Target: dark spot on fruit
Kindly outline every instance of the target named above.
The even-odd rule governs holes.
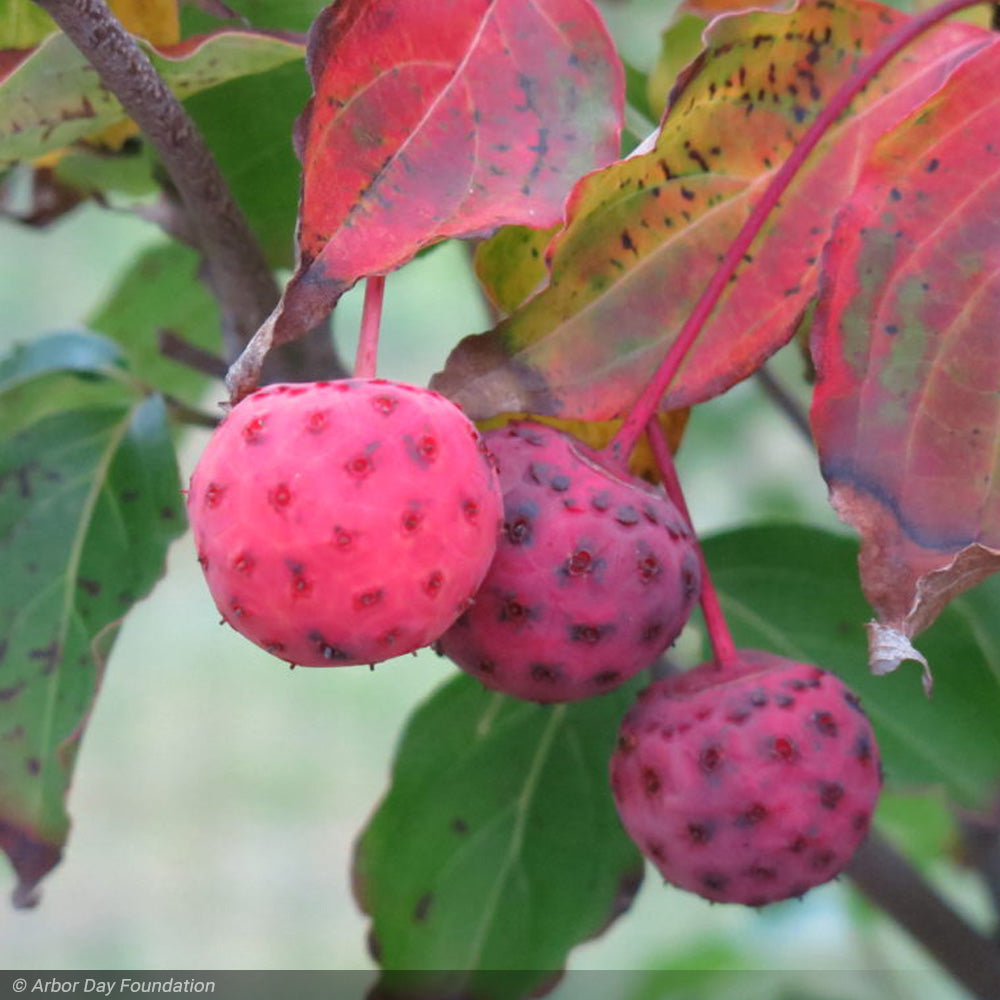
[[[370,457],[366,454],[354,456],[345,463],[344,467],[349,476],[362,481],[374,472],[374,464]]]
[[[451,822],[450,827],[453,832],[463,835],[469,831],[469,825],[465,820],[459,817],[457,817]]]
[[[573,624],[568,627],[568,634],[571,641],[595,644],[601,640],[602,636],[611,630],[611,626],[600,626],[584,624]]]
[[[234,570],[240,574],[247,575],[251,573],[255,565],[255,561],[252,556],[245,552],[237,556],[233,563]]]
[[[640,520],[640,516],[636,508],[630,505],[622,505],[616,510],[614,518],[617,523],[626,527],[630,527],[638,524]]]
[[[327,416],[325,412],[317,410],[309,414],[306,420],[306,429],[309,433],[318,434],[324,432],[327,426]]]
[[[525,545],[531,543],[532,524],[529,518],[525,516],[521,516],[512,521],[505,522],[504,529],[508,542],[514,545]]]
[[[658,514],[654,507],[649,504],[644,504],[642,511],[643,515],[649,523],[656,525],[660,523]]]
[[[861,833],[867,830],[870,822],[870,815],[863,811],[858,811],[853,817],[851,823],[852,827],[856,832]]]
[[[814,853],[811,859],[811,867],[816,870],[824,870],[833,865],[837,858],[836,854],[833,850],[826,849]]]
[[[692,844],[698,846],[704,845],[710,842],[714,834],[713,824],[707,823],[689,823],[687,826],[687,837]]]
[[[416,442],[415,447],[417,456],[420,461],[426,463],[431,463],[435,461],[438,455],[438,442],[432,435],[422,435]]]
[[[640,635],[641,641],[645,643],[652,643],[658,641],[663,631],[663,625],[657,622],[653,622],[644,627]]]
[[[845,791],[843,786],[837,782],[821,782],[819,788],[819,795],[821,806],[826,809],[831,810],[836,809],[844,795]]]
[[[466,519],[470,522],[474,522],[477,520],[480,508],[478,502],[472,499],[465,499],[462,504],[463,513]]]
[[[804,852],[809,847],[809,841],[805,836],[800,834],[795,837],[789,844],[787,848],[791,853],[800,854]]]
[[[810,721],[816,730],[823,735],[829,737],[836,737],[838,734],[838,726],[834,717],[830,712],[822,711],[817,711],[812,714]]]
[[[602,688],[610,687],[616,685],[621,679],[621,673],[616,670],[606,670],[598,673],[594,676],[593,681],[596,686]]]
[[[738,706],[731,709],[725,717],[727,721],[733,724],[741,725],[747,721],[751,715],[751,710],[742,706]]]
[[[293,598],[299,598],[308,597],[312,592],[313,586],[310,580],[301,574],[297,574],[293,576],[292,585],[292,594]]]
[[[773,759],[788,763],[794,762],[798,759],[799,755],[796,745],[792,739],[785,737],[773,737],[770,741],[768,752],[769,756]]]
[[[643,788],[647,796],[654,796],[660,791],[661,785],[661,781],[657,772],[650,767],[644,766],[641,770],[640,776]]]
[[[423,519],[423,514],[416,509],[411,507],[404,512],[401,519],[402,529],[407,533],[415,532],[419,527]]]
[[[221,502],[225,493],[225,488],[211,481],[207,487],[204,495],[205,503],[208,507],[213,508],[217,507]]]
[[[383,415],[387,416],[393,413],[398,404],[398,399],[392,395],[386,394],[382,394],[372,398],[371,402],[376,411]]]
[[[791,679],[783,682],[784,686],[792,690],[800,692],[806,690],[807,686],[806,682],[800,679]]]
[[[864,733],[860,733],[855,741],[854,754],[857,760],[863,764],[869,764],[873,757],[873,752],[872,743],[869,737]]]
[[[646,845],[646,854],[660,864],[666,863],[667,859],[667,855],[663,845],[657,842],[648,842]]]
[[[348,654],[339,648],[328,643],[320,633],[313,631],[308,634],[307,638],[316,645],[323,658],[329,661],[348,659]]]
[[[276,655],[279,654],[285,650],[285,646],[282,642],[272,639],[267,640],[263,640],[261,644],[263,649],[269,653]]]
[[[486,658],[480,658],[476,664],[476,670],[480,673],[488,675],[491,675],[495,673],[496,665],[492,659]]]
[[[383,589],[379,588],[375,588],[356,595],[353,600],[353,605],[356,610],[365,610],[380,603],[384,595]]]
[[[558,474],[553,476],[550,482],[550,485],[553,490],[557,492],[565,492],[571,487],[571,480],[569,476],[564,474]]]
[[[784,694],[777,694],[774,699],[776,706],[783,708],[789,708],[795,705],[795,699],[791,696]]]
[[[444,580],[444,576],[443,572],[439,570],[434,570],[423,583],[423,589],[426,594],[431,597],[436,597],[439,593],[443,585]]]
[[[768,703],[768,696],[765,690],[761,688],[757,688],[750,692],[749,697],[750,704],[756,708],[765,707]]]
[[[353,543],[354,537],[353,533],[339,526],[334,527],[333,542],[336,547],[341,550],[349,549]]]
[[[233,618],[239,619],[245,616],[246,614],[244,607],[240,604],[236,598],[232,598],[230,602],[230,610]]]
[[[508,432],[508,436],[520,438],[533,446],[543,446],[545,443],[545,436],[537,430],[523,424],[509,425]]]
[[[249,444],[259,444],[263,440],[265,425],[265,417],[255,417],[246,423],[242,430],[242,435],[245,441]]]
[[[756,881],[765,882],[774,881],[777,877],[778,873],[776,869],[760,865],[753,865],[744,872],[748,877]]]
[[[699,585],[700,575],[697,564],[696,557],[688,553],[684,560],[681,569],[681,578],[683,591],[685,600],[689,600],[695,596],[698,590]]]
[[[609,491],[602,491],[591,498],[591,505],[597,512],[603,512],[609,509],[611,502],[611,496]]]
[[[521,603],[514,597],[508,597],[501,605],[499,613],[499,620],[502,622],[511,622],[517,624],[522,623],[529,620],[533,617],[531,609],[527,606]]]
[[[418,900],[414,908],[413,915],[416,922],[421,923],[426,920],[433,901],[433,895],[429,892],[425,892]]]
[[[292,501],[293,495],[288,485],[284,483],[280,483],[274,489],[269,492],[269,501],[274,508],[279,510],[287,507]]]
[[[716,744],[710,744],[701,751],[698,759],[699,767],[706,773],[714,773],[722,765],[724,757],[722,749]]]
[[[759,802],[753,804],[737,818],[736,822],[737,826],[744,827],[750,827],[755,826],[767,819],[769,812],[766,806]]]
[[[589,550],[581,548],[572,553],[565,565],[566,573],[571,576],[581,576],[591,572],[593,565],[593,557]]]
[[[859,697],[851,691],[845,691],[843,697],[846,704],[853,710],[864,716],[866,716]]]
[[[529,672],[532,679],[543,684],[550,684],[558,682],[561,676],[561,672],[558,667],[549,664],[539,663],[535,663],[530,666]]]
[[[626,732],[620,734],[617,740],[617,746],[618,750],[624,753],[631,753],[637,745],[637,739],[634,733],[630,732]]]
[[[720,892],[724,890],[729,882],[729,878],[721,873],[713,871],[703,873],[700,877],[700,881],[703,886],[710,891]]]
[[[661,570],[659,562],[653,554],[647,554],[640,559],[638,563],[638,568],[639,578],[642,583],[648,583],[653,580],[660,574]]]
[[[391,648],[399,641],[401,634],[399,629],[390,629],[380,635],[377,639],[378,644],[385,648]]]

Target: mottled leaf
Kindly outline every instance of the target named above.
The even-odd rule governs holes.
[[[790,14],[756,13],[717,19],[709,30],[708,48],[676,86],[655,147],[585,178],[570,197],[567,228],[552,240],[550,284],[491,332],[462,341],[434,384],[477,418],[499,411],[521,409],[588,420],[618,416],[629,407],[680,329],[749,210],[824,103],[851,74],[858,62],[905,16],[874,3],[808,0]],[[923,38],[889,65],[815,151],[754,244],[667,393],[663,405],[670,409],[711,398],[754,371],[791,336],[797,319],[815,293],[819,253],[829,233],[835,209],[851,193],[865,148],[938,88],[955,65],[991,36],[966,25],[948,25]]]
[[[512,225],[501,228],[495,235],[479,244],[476,249],[474,263],[477,277],[484,292],[494,307],[503,315],[509,314],[543,286],[548,276],[545,260],[545,251],[557,228],[537,229],[525,226]]]
[[[1000,51],[995,43],[962,65],[938,96],[878,144],[852,200],[841,215],[827,257],[827,279],[817,312],[813,348],[818,371],[812,418],[823,469],[836,510],[862,534],[861,580],[878,617],[872,639],[900,643],[900,652],[883,656],[873,644],[873,668],[886,671],[914,653],[907,640],[928,626],[952,597],[1000,567],[1000,169]]]
[[[439,690],[411,719],[398,751],[390,789],[358,844],[354,880],[359,903],[372,919],[372,948],[384,970],[445,970],[432,995],[476,996],[488,1000],[523,997],[561,970],[571,947],[601,931],[630,904],[643,876],[642,860],[620,826],[608,788],[607,764],[622,713],[633,698],[635,686],[573,706],[545,707],[517,701],[486,690],[464,675]],[[393,977],[394,995],[406,995],[405,982]]]
[[[108,298],[89,318],[88,326],[118,342],[133,373],[158,391],[192,404],[199,401],[206,387],[207,377],[191,367],[165,355],[160,344],[164,334],[201,350],[219,354],[221,347],[218,307],[198,276],[199,258],[194,251],[175,242],[145,250],[122,276]]]
[[[32,0],[0,0],[0,50],[9,49],[26,49],[34,46],[48,35],[57,30],[51,18]]]
[[[739,646],[767,649],[832,670],[856,690],[872,720],[883,757],[887,787],[898,792],[934,786],[945,788],[955,803],[982,808],[994,798],[1000,772],[1000,580],[992,579],[957,600],[925,635],[923,646],[932,659],[955,666],[941,672],[930,700],[906,670],[887,677],[875,677],[868,671],[863,623],[867,607],[857,582],[855,541],[804,527],[784,526],[744,529],[705,539],[704,551],[720,593],[724,611]]]
[[[99,688],[103,668],[121,618],[161,575],[167,545],[185,526],[179,479],[161,399],[138,392],[113,346],[96,338],[63,335],[17,351],[0,365],[0,554],[5,571],[0,576],[0,846],[8,853],[18,881],[14,903],[31,906],[38,881],[58,862],[70,826],[65,804],[79,744]]]
[[[580,174],[617,156],[623,105],[623,72],[608,34],[591,0],[444,0],[430,8],[423,0],[340,0],[324,10],[310,32],[308,63],[315,91],[296,128],[296,142],[303,164],[298,266],[279,307],[263,327],[234,380],[250,385],[269,346],[300,337],[330,311],[341,294],[363,277],[395,270],[423,247],[447,237],[482,236],[513,222],[543,227],[559,221],[565,197]]]
[[[33,158],[68,145],[127,117],[118,102],[105,88],[85,58],[61,32],[46,38],[36,49],[0,53],[0,164]],[[227,29],[159,48],[143,43],[158,71],[178,96],[184,97],[237,76],[259,72],[303,57],[303,43],[287,37],[247,30]]]

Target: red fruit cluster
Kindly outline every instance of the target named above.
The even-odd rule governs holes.
[[[438,642],[438,649],[489,687],[534,702],[572,701],[608,691],[649,666],[672,644],[688,619],[700,589],[700,568],[692,532],[667,495],[638,480],[623,478],[600,465],[598,457],[568,435],[534,422],[516,422],[486,433],[485,440],[496,461],[504,502],[504,525],[497,552],[472,606]]]
[[[453,403],[431,391],[382,379],[353,379],[344,381],[273,385],[254,393],[235,406],[211,438],[191,478],[188,507],[200,559],[211,593],[225,621],[258,645],[293,664],[324,666],[373,663],[420,648],[435,640],[469,604],[494,554],[501,517],[501,500],[495,471],[476,429]]]
[[[764,652],[740,651],[738,663],[723,674],[711,663],[661,681],[645,689],[624,719],[610,769],[614,799],[627,832],[668,882],[713,900],[758,906],[799,895],[839,874],[866,835],[881,787],[880,760],[872,728],[857,698],[834,674]]]

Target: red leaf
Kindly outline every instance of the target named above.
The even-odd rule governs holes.
[[[598,13],[589,0],[443,0],[430,6],[425,0],[341,0],[324,10],[310,32],[309,64],[315,92],[295,131],[304,174],[300,219],[298,268],[263,338],[279,343],[296,338],[325,316],[342,293],[363,277],[386,273],[407,261],[421,248],[443,238],[484,235],[509,222],[544,227],[560,220],[564,199],[579,176],[617,156],[624,97],[623,70]]]
[[[706,50],[679,83],[653,149],[585,177],[570,198],[567,227],[551,243],[550,284],[494,330],[461,342],[434,384],[478,418],[506,408],[589,420],[615,417],[627,410],[674,339],[749,210],[821,106],[903,16],[878,4],[847,1],[809,0],[789,14],[756,13],[721,19],[710,29]],[[887,68],[813,154],[761,233],[664,399],[664,409],[686,406],[719,394],[755,370],[792,335],[795,323],[817,290],[818,259],[838,206],[850,195],[867,147],[941,86],[954,66],[991,36],[966,25],[949,25],[926,36]]]
[[[908,639],[929,625],[950,599],[1000,567],[1000,149],[1000,43],[994,42],[959,67],[941,92],[877,144],[854,195],[840,217],[827,254],[825,284],[817,315],[813,347],[819,376],[811,415],[824,473],[840,516],[862,533],[861,583],[882,625]],[[904,646],[902,656],[881,657],[883,672],[913,653]]]

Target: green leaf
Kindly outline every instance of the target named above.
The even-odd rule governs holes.
[[[413,716],[399,748],[390,790],[361,839],[354,869],[360,905],[372,916],[374,949],[385,970],[453,970],[439,986],[457,995],[493,998],[524,996],[563,967],[570,948],[601,931],[630,904],[644,871],[640,856],[620,826],[608,788],[607,767],[620,719],[634,694],[634,687],[572,706],[544,707],[490,693],[464,675],[444,686]],[[393,976],[391,986],[406,993],[406,985]]]
[[[296,62],[256,76],[248,76],[202,93],[184,103],[203,133],[237,201],[243,210],[272,265],[290,267],[294,260],[294,236],[298,207],[301,167],[294,153],[291,137],[294,124],[310,96],[309,81],[303,63]]]
[[[218,353],[221,348],[218,308],[197,274],[199,259],[195,252],[177,243],[171,243],[145,250],[124,274],[106,302],[90,318],[88,325],[118,342],[125,354],[135,375],[162,392],[192,404],[197,403],[209,381],[205,376],[182,364],[164,356],[159,345],[160,332],[168,332],[202,350]]]
[[[57,30],[53,21],[44,11],[31,0],[0,0],[0,49],[25,49],[33,46]]]
[[[14,903],[30,906],[36,884],[58,861],[70,826],[65,804],[79,743],[99,688],[103,667],[121,619],[162,573],[166,547],[185,525],[177,468],[160,397],[141,395],[124,374],[115,348],[92,337],[61,335],[18,352],[0,367],[0,554],[5,571],[0,577],[0,845],[9,855],[19,882]],[[14,421],[6,417],[30,396],[60,401],[61,405],[36,406]]]
[[[873,723],[882,754],[888,788],[896,791],[941,785],[957,804],[982,807],[994,793],[1000,772],[1000,580],[990,580],[952,604],[923,638],[922,651],[933,660],[953,667],[940,672],[931,699],[924,695],[918,670],[902,670],[881,679],[868,672],[864,624],[872,614],[861,593],[857,578],[857,544],[849,539],[800,526],[748,528],[707,539],[703,548],[734,636],[739,646],[765,649],[832,670],[858,692]]]
[[[120,104],[102,84],[95,70],[64,34],[58,32],[18,58],[0,61],[0,164],[30,159],[71,144],[127,117]],[[305,45],[289,39],[245,30],[226,29],[209,36],[204,36],[159,49],[145,42],[141,43],[172,90],[183,98],[232,78],[261,72],[290,61],[302,62]]]

